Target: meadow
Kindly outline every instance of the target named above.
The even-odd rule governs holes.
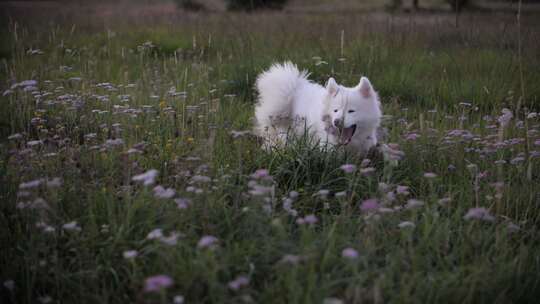
[[[191,13],[177,12],[166,15],[97,15],[94,11],[79,9],[60,14],[57,18],[20,15],[3,20],[0,77],[0,243],[0,298],[2,303],[510,303],[534,303],[540,295],[540,43],[540,21],[536,13],[523,13],[519,20],[511,13],[420,14],[263,12],[252,14]],[[309,137],[294,138],[285,148],[264,151],[251,132],[256,93],[253,87],[256,76],[275,61],[291,60],[311,72],[311,79],[322,84],[331,76],[344,85],[354,86],[362,75],[368,76],[381,97],[384,117],[385,142],[401,153],[389,160],[357,157],[333,147],[316,148]]]

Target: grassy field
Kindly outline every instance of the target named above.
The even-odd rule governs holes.
[[[269,12],[253,14],[128,13],[84,9],[53,11],[46,5],[42,12],[12,15],[1,32],[0,191],[0,303],[535,303],[540,295],[540,113],[540,22],[537,14],[523,13],[519,27],[515,14],[445,14],[390,15],[382,12],[356,14]],[[309,70],[313,80],[322,84],[331,76],[344,85],[354,86],[362,75],[368,76],[381,96],[387,134],[385,141],[405,154],[399,161],[387,162],[358,158],[331,147],[323,151],[311,146],[309,138],[298,138],[284,148],[265,153],[250,134],[256,94],[253,88],[255,76],[272,63],[288,59]],[[356,165],[354,172],[342,170],[344,164]]]

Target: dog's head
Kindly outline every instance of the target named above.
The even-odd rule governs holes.
[[[378,126],[381,115],[378,96],[367,77],[362,77],[359,83],[356,87],[350,88],[338,85],[333,78],[329,79],[326,86],[327,94],[325,109],[326,109],[322,120],[326,122],[329,133],[336,136],[341,144],[348,144],[359,129],[372,129]]]

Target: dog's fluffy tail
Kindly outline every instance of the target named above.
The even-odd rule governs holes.
[[[282,64],[274,64],[266,71],[260,74],[256,81],[256,86],[258,93],[258,103],[255,110],[256,126],[255,131],[261,136],[267,136],[273,133],[279,136],[276,132],[280,132],[280,121],[284,120],[291,119],[292,103],[295,92],[299,85],[307,81],[308,72],[304,71],[300,71],[297,66],[290,62],[286,62]]]

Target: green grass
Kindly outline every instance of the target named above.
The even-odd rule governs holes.
[[[432,24],[428,16],[415,16],[416,23],[401,15],[381,22],[378,17],[265,13],[254,15],[186,15],[178,19],[134,25],[120,20],[103,28],[92,24],[42,26],[19,23],[16,36],[13,23],[1,35],[8,44],[2,46],[2,92],[25,79],[36,79],[38,91],[31,93],[18,88],[1,97],[0,230],[0,280],[15,283],[13,291],[2,285],[0,295],[8,303],[37,303],[47,297],[58,303],[171,303],[175,295],[182,295],[187,303],[328,303],[332,297],[347,303],[533,303],[540,295],[538,226],[540,217],[539,117],[526,118],[528,113],[539,110],[540,46],[533,40],[539,29],[532,16],[525,18],[522,58],[517,55],[517,37],[491,25],[500,21],[511,32],[516,30],[513,17],[464,14],[461,28],[452,27],[449,15]],[[362,75],[368,76],[381,95],[389,143],[396,143],[406,156],[396,164],[373,159],[374,172],[345,174],[339,166],[352,162],[360,169],[363,159],[334,148],[315,149],[310,138],[298,138],[283,148],[265,152],[253,136],[232,137],[231,131],[251,130],[256,92],[252,89],[256,76],[274,61],[289,60],[310,71],[312,80],[323,84],[331,75],[344,85],[355,85]],[[159,293],[144,292],[145,278],[159,274],[169,275],[175,283]],[[173,200],[155,198],[152,188],[156,185],[176,189],[176,196],[191,200],[187,208],[181,210]],[[254,181],[250,174],[264,167],[273,178],[255,182],[272,188],[264,197],[250,195]],[[470,208],[485,207],[496,219],[489,221],[463,219]],[[145,187],[131,178],[153,168],[159,172],[155,185]],[[146,237],[157,227],[166,235],[180,234],[175,245]],[[361,202],[376,197],[385,209],[374,212],[361,211]],[[219,241],[214,249],[201,249],[197,244],[204,235],[214,235]],[[291,191],[299,192],[291,207],[298,213],[295,218],[282,204]],[[504,129],[497,120],[506,106],[515,116]],[[250,283],[236,291],[227,284],[241,275],[247,276]],[[342,251],[350,247],[358,251],[357,259],[342,258]],[[300,225],[296,219],[314,214],[318,222]],[[22,189],[20,184],[44,178],[38,187]],[[411,198],[425,203],[417,209],[404,208]],[[390,200],[398,185],[408,187],[409,195],[397,194]],[[127,250],[137,250],[138,256],[129,260],[122,256]],[[57,176],[63,180],[59,187],[45,184]],[[27,55],[28,48],[43,50],[43,55]],[[123,143],[115,147],[105,141],[122,138]],[[403,221],[413,222],[415,227],[398,228]],[[80,230],[62,226],[75,220]],[[284,262],[285,255],[297,256],[298,261]],[[199,181],[193,176],[208,176],[210,181]],[[435,172],[435,178],[424,177],[425,172]],[[316,193],[329,190],[327,199]],[[523,61],[523,83],[518,62]],[[142,153],[127,153],[134,146]],[[451,198],[451,202],[439,203],[441,198]],[[32,147],[28,142],[42,140]]]

